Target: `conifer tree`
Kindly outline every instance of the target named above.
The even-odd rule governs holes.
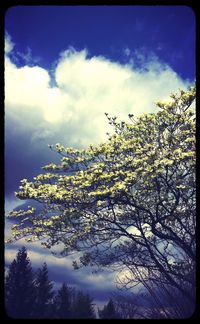
[[[52,299],[54,294],[53,289],[52,291],[53,286],[52,282],[50,280],[49,281],[47,264],[45,262],[42,267],[42,268],[38,269],[38,270],[36,274],[35,284],[36,290],[36,295],[34,311],[34,317],[39,318],[48,318],[50,315],[50,307],[52,303]]]
[[[72,298],[71,293],[72,291],[64,282],[61,287],[58,291],[54,301],[55,309],[56,315],[55,313],[56,318],[70,318],[71,316],[71,308]]]
[[[113,319],[120,318],[119,313],[118,315],[115,309],[114,304],[112,300],[113,299],[110,299],[107,305],[106,304],[102,310],[98,310],[99,316],[102,319]]]
[[[10,265],[9,268],[7,276],[6,274],[5,287],[5,304],[7,313],[9,317],[16,318],[31,318],[32,316],[33,305],[35,298],[34,280],[33,273],[30,260],[27,256],[27,252],[25,247],[22,247],[18,252],[16,257]]]
[[[79,291],[76,296],[76,297],[73,308],[73,317],[76,318],[82,318],[80,319],[87,318],[95,318],[95,314],[93,306],[93,301],[89,294],[85,294],[81,291]]]

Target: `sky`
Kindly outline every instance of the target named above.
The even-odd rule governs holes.
[[[105,112],[112,116],[118,116],[119,120],[128,120],[128,114],[139,115],[144,112],[156,112],[155,101],[167,99],[171,93],[181,88],[185,89],[195,82],[195,27],[195,15],[190,7],[182,6],[133,6],[18,6],[9,8],[5,17],[5,209],[7,213],[21,204],[32,204],[15,198],[14,193],[20,185],[20,180],[25,178],[29,180],[41,172],[41,166],[53,162],[59,161],[59,157],[48,148],[48,144],[60,143],[64,145],[80,148],[106,141],[106,132],[112,132],[105,116]],[[62,259],[54,257],[37,243],[27,245],[28,252],[34,266],[39,266],[46,260],[51,278],[57,286],[64,281],[80,289],[88,290],[99,304],[107,299],[107,295],[115,288],[115,274],[105,271],[95,275],[90,268],[74,271],[71,266],[72,256]],[[6,246],[5,255],[6,266],[12,261],[19,247],[25,244],[23,240]],[[10,224],[6,219],[5,228],[5,236],[9,234]]]

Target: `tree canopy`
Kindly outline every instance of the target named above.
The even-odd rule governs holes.
[[[196,205],[195,186],[195,87],[191,87],[186,91],[181,90],[171,96],[167,102],[157,102],[158,112],[141,115],[137,118],[130,114],[130,122],[118,122],[116,117],[111,117],[106,114],[109,122],[114,127],[114,135],[108,135],[107,142],[84,149],[65,148],[60,143],[49,147],[61,155],[60,163],[56,164],[52,163],[43,167],[44,172],[35,177],[31,183],[25,178],[15,196],[21,199],[32,199],[41,203],[43,207],[42,213],[32,208],[27,211],[13,211],[9,217],[16,217],[16,223],[13,228],[11,241],[23,237],[29,240],[41,240],[43,245],[49,248],[59,243],[63,243],[64,247],[61,252],[64,256],[72,251],[83,251],[79,261],[73,263],[76,268],[85,265],[119,268],[123,272],[118,281],[129,288],[141,282],[147,288],[159,281],[163,285],[168,285],[178,290],[189,300],[194,300],[195,244],[195,209]]]

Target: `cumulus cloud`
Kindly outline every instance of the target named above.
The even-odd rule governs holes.
[[[50,86],[51,80],[49,72],[43,68],[38,66],[29,66],[17,67],[7,55],[5,62],[5,96],[6,112],[7,118],[12,118],[15,123],[15,127],[19,126],[32,133],[31,138],[36,140],[43,134],[43,138],[47,138],[53,127],[54,129],[55,140],[63,138],[63,130],[65,127],[68,138],[67,142],[73,145],[86,146],[91,143],[96,143],[106,139],[106,133],[108,126],[103,112],[118,116],[122,119],[127,119],[127,115],[130,113],[137,115],[145,111],[150,111],[155,110],[154,102],[158,99],[167,96],[170,92],[186,85],[170,67],[159,63],[158,60],[151,58],[151,60],[144,63],[144,69],[133,69],[132,64],[121,65],[116,62],[112,62],[103,57],[89,57],[88,53],[86,49],[78,52],[72,48],[70,48],[62,53],[54,70],[55,86]],[[8,37],[7,43],[11,42]]]

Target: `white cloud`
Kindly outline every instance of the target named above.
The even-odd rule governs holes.
[[[166,97],[170,92],[187,86],[169,66],[163,65],[153,56],[150,61],[144,62],[144,68],[135,70],[131,64],[121,65],[118,63],[112,62],[103,57],[88,57],[86,49],[79,52],[70,47],[68,50],[62,53],[55,69],[54,73],[56,84],[53,88],[50,85],[51,81],[49,72],[43,68],[36,66],[31,66],[17,67],[7,55],[5,61],[5,90],[6,118],[11,118],[14,122],[16,127],[31,132],[31,137],[36,140],[44,135],[48,139],[48,134],[52,134],[52,128],[54,133],[56,142],[57,138],[62,139],[67,134],[67,144],[72,145],[84,146],[102,141],[106,139],[106,132],[110,130],[103,112],[118,116],[121,119],[127,120],[127,115],[130,113],[137,115],[143,112],[154,111],[155,107],[154,102],[159,99]],[[65,129],[66,134],[62,134]]]
[[[6,54],[10,53],[13,49],[14,48],[14,44],[11,40],[10,34],[9,36],[6,32],[6,34],[4,48]]]

